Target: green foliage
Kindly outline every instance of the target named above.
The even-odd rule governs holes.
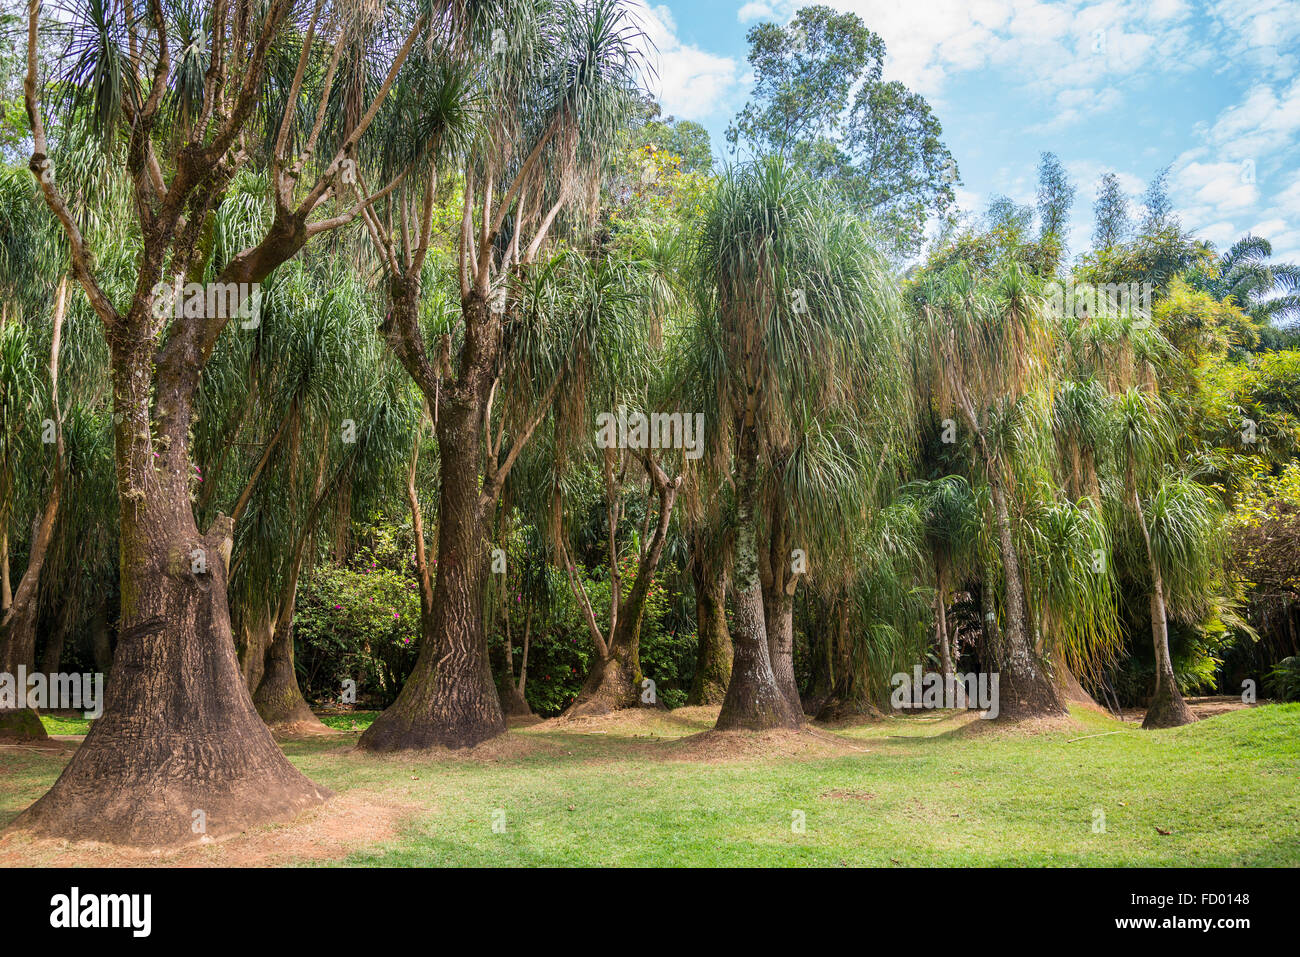
[[[1274,696],[1284,701],[1300,701],[1300,657],[1290,656],[1277,663],[1270,672],[1268,680],[1268,688]]]
[[[392,702],[414,663],[420,637],[420,601],[414,578],[409,573],[409,562],[399,562],[389,548],[377,556],[368,549],[360,549],[348,565],[322,564],[300,585],[296,611],[296,661],[301,689],[306,697],[324,702],[338,701],[344,680],[356,681],[358,701],[369,700],[385,706]]]
[[[899,83],[882,80],[885,44],[855,13],[839,13],[823,5],[801,7],[787,26],[763,22],[748,31],[749,61],[755,77],[753,100],[744,107],[726,134],[734,150],[743,141],[755,155],[773,152],[786,156],[797,166],[835,186],[857,211],[871,220],[901,255],[917,251],[929,215],[942,214],[954,201],[954,187],[959,181],[955,162],[941,140],[942,126],[925,99]]]

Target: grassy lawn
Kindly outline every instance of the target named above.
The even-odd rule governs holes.
[[[746,734],[683,740],[711,726],[705,709],[634,715],[580,726],[549,722],[516,731],[472,753],[418,759],[362,756],[352,749],[357,733],[284,743],[287,753],[306,774],[344,796],[371,796],[401,808],[392,838],[354,849],[335,863],[358,865],[903,865],[1300,865],[1300,705],[1270,705],[1217,716],[1176,730],[1149,732],[1086,710],[1075,711],[1076,728],[1039,733],[997,728],[967,716],[925,715],[763,741]],[[8,822],[54,780],[67,755],[0,748],[0,826]],[[357,714],[330,721],[339,728],[364,727],[374,715]]]

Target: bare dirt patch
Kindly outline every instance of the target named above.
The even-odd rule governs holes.
[[[970,720],[954,729],[951,733],[957,736],[992,736],[996,737],[1009,736],[1033,736],[1063,732],[1072,732],[1085,728],[1084,724],[1074,717],[1066,715],[1028,718],[1010,720],[987,720],[974,716]]]
[[[0,749],[26,751],[55,754],[62,752],[70,755],[85,736],[59,735],[53,735],[45,739],[35,739],[22,742],[6,741],[0,743]]]
[[[623,709],[600,715],[548,719],[533,726],[533,730],[542,732],[604,734],[616,737],[679,737],[708,729],[716,723],[719,706],[696,706],[670,710],[652,707]]]
[[[1199,720],[1226,713],[1255,707],[1257,705],[1243,702],[1239,696],[1206,696],[1204,697],[1191,697],[1184,699],[1192,712]],[[1126,708],[1121,711],[1122,720],[1140,723],[1145,718],[1146,708]]]
[[[560,753],[560,749],[550,742],[539,740],[532,736],[517,735],[508,732],[470,748],[454,749],[436,747],[418,750],[377,753],[355,749],[345,752],[350,757],[371,761],[409,763],[413,760],[423,761],[428,760],[473,763],[502,763],[540,755],[551,756]]]
[[[876,795],[869,792],[836,789],[822,794],[819,797],[840,800],[853,800],[865,802],[873,800]]]
[[[49,839],[32,839],[18,833],[0,837],[0,867],[30,866],[147,867],[228,867],[283,866],[310,861],[339,859],[357,850],[394,838],[401,818],[423,809],[421,805],[397,803],[381,792],[355,791],[344,793],[284,824],[253,829],[219,841],[210,841],[174,850],[138,850],[93,842],[74,843]]]
[[[814,759],[868,753],[870,749],[860,747],[821,729],[806,727],[800,730],[776,729],[764,731],[724,731],[710,730],[666,743],[661,750],[666,759],[712,763],[733,761],[780,760],[793,758]]]
[[[331,728],[318,722],[299,721],[282,723],[271,726],[273,737],[278,740],[310,739],[348,735],[348,731]]]

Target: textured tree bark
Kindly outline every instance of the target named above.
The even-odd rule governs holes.
[[[106,685],[104,711],[53,787],[13,823],[12,828],[48,836],[142,846],[171,846],[236,833],[255,825],[284,820],[330,797],[289,763],[256,713],[237,666],[226,595],[233,523],[221,516],[204,535],[197,530],[190,502],[191,465],[186,442],[199,363],[185,362],[160,368],[155,399],[153,342],[142,322],[128,321],[110,333],[120,514],[121,626],[114,665]]]
[[[1184,701],[1174,675],[1168,641],[1167,611],[1163,593],[1163,581],[1154,553],[1140,498],[1135,488],[1131,493],[1131,498],[1143,537],[1152,582],[1149,602],[1156,675],[1156,686],[1142,725],[1143,730],[1182,726],[1197,720]]]
[[[286,735],[333,733],[313,713],[303,697],[296,675],[293,639],[297,591],[306,555],[313,541],[325,502],[335,494],[335,489],[326,482],[328,455],[322,452],[318,462],[310,507],[298,530],[279,595],[274,627],[262,677],[254,696],[254,704],[263,719],[273,732]]]
[[[500,701],[503,712],[508,716],[531,716],[533,713],[514,677],[513,662],[513,644],[510,632],[507,588],[502,587],[500,609],[504,642],[504,660],[500,678],[497,683]],[[526,623],[525,635],[529,629]]]
[[[798,578],[793,569],[787,510],[780,489],[773,489],[769,512],[769,541],[759,555],[759,574],[763,589],[765,624],[769,654],[773,672],[778,686],[797,712],[803,712],[793,668],[793,607]]]
[[[280,604],[262,678],[253,697],[254,704],[259,714],[273,733],[285,735],[333,733],[313,713],[303,697],[296,675],[293,641],[294,622],[297,586],[300,577],[306,542],[310,537],[309,530],[300,532],[300,539],[281,590]]]
[[[195,530],[187,497],[156,495],[141,503],[123,496],[123,629],[106,691],[104,712],[51,790],[18,818],[12,827],[41,835],[144,846],[168,846],[237,833],[257,824],[286,819],[326,799],[331,793],[314,785],[286,760],[255,711],[237,669],[225,597],[230,520],[219,520],[204,537]],[[203,573],[195,573],[192,556],[196,550],[210,558]]]
[[[440,498],[437,569],[429,631],[424,635],[416,663],[396,701],[363,734],[357,746],[367,750],[388,751],[441,747],[456,748],[471,747],[506,731],[505,719],[492,677],[483,622],[483,603],[486,567],[486,516],[480,503],[479,466],[483,451],[484,399],[481,374],[471,371],[467,388],[444,391],[435,427],[440,449]],[[463,355],[462,362],[474,361],[471,355]]]
[[[266,666],[262,680],[254,696],[254,704],[260,716],[275,734],[292,735],[331,732],[315,715],[304,699],[297,681],[293,647],[293,619],[291,615],[278,626],[266,658]]]
[[[0,615],[7,611],[12,603],[12,595],[10,575],[10,565],[8,527],[0,529]]]
[[[49,152],[38,94],[38,3],[30,6],[24,100],[34,143],[29,167],[69,241],[72,270],[104,326],[110,354],[117,482],[120,508],[121,630],[102,715],[51,790],[17,819],[12,827],[51,836],[148,846],[176,845],[284,819],[329,797],[289,764],[258,717],[237,667],[226,592],[233,524],[221,517],[200,535],[191,506],[189,435],[200,376],[229,316],[194,317],[168,324],[154,310],[157,282],[178,274],[200,282],[212,246],[216,207],[240,164],[234,150],[255,110],[268,51],[294,4],[273,1],[240,64],[239,91],[227,97],[227,74],[216,60],[208,75],[211,96],[195,130],[215,130],[206,145],[201,137],[173,151],[174,173],[166,184],[152,159],[157,115],[169,77],[166,58],[160,59],[155,84],[132,118],[126,164],[135,188],[142,237],[134,294],[126,311],[119,312],[93,275],[93,251],[89,249],[49,169]],[[217,281],[256,284],[303,248],[309,236],[344,225],[350,215],[308,224],[345,157],[364,133],[426,21],[420,17],[398,53],[374,101],[297,210],[289,207],[299,177],[284,148],[290,123],[285,115],[271,164],[275,204],[272,224],[257,245],[231,256]],[[232,108],[210,117],[218,99]],[[312,45],[307,41],[299,62],[306,63]]]
[[[946,582],[941,562],[936,565],[936,592],[934,605],[937,642],[940,654],[942,674],[946,677],[952,675],[954,671],[946,619]]]
[[[726,618],[726,601],[727,579],[722,570],[698,552],[691,566],[696,595],[698,644],[695,674],[687,700],[688,705],[720,705],[725,697],[733,662],[733,650]]]
[[[616,623],[606,656],[595,663],[581,691],[564,713],[568,717],[591,716],[650,703],[642,700],[642,674],[639,657],[639,641],[645,606],[663,551],[680,479],[672,483],[647,454],[646,462],[659,498],[659,513],[653,536],[638,565],[636,580],[631,591],[623,601],[618,602]],[[610,563],[616,565],[617,558],[614,554]]]
[[[802,711],[794,707],[778,686],[769,659],[761,582],[759,578],[754,506],[757,489],[757,437],[752,423],[744,423],[739,427],[740,445],[737,457],[737,503],[734,584],[735,600],[734,652],[732,674],[716,725],[718,730],[800,728],[803,721]]]
[[[1006,610],[1007,626],[999,657],[1000,675],[998,720],[1006,720],[1068,714],[1057,688],[1032,647],[1026,626],[1026,602],[1019,558],[1012,533],[1008,506],[1000,481],[990,477],[990,486],[994,505],[998,541],[1006,584]]]
[[[820,721],[834,721],[854,717],[884,718],[882,713],[871,700],[867,689],[862,686],[853,663],[852,638],[850,631],[850,601],[847,591],[842,591],[835,601],[834,658],[834,681],[831,693],[822,703],[816,716]]]
[[[16,682],[20,665],[28,673],[35,671],[36,651],[37,586],[58,506],[58,494],[56,490],[52,494],[34,537],[28,567],[21,580],[9,610],[0,622],[0,673],[11,675]],[[48,737],[35,710],[31,708],[0,709],[0,740],[42,740]]]
[[[1096,700],[1082,685],[1075,673],[1063,662],[1063,661],[1058,664],[1056,671],[1057,682],[1064,700],[1073,704],[1078,704],[1105,713],[1105,710]]]
[[[502,674],[502,678],[498,685],[498,692],[502,711],[509,717],[525,717],[532,716],[533,712],[525,697],[513,680],[512,668]]]
[[[783,586],[778,585],[772,589],[771,594],[764,594],[765,624],[768,645],[774,676],[778,686],[794,708],[802,714],[802,706],[795,677],[793,663],[793,614],[794,596]]]
[[[261,684],[265,670],[267,653],[273,639],[275,624],[270,607],[266,604],[250,611],[245,611],[239,629],[242,636],[239,642],[238,655],[241,674],[250,694],[254,693]]]

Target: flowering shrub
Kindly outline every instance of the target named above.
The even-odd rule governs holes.
[[[321,701],[338,701],[345,679],[356,681],[358,698],[384,706],[394,701],[402,683],[414,664],[420,636],[420,601],[415,577],[407,571],[386,567],[368,550],[361,552],[349,567],[327,564],[320,566],[299,588],[296,621],[298,675],[304,694]]]

